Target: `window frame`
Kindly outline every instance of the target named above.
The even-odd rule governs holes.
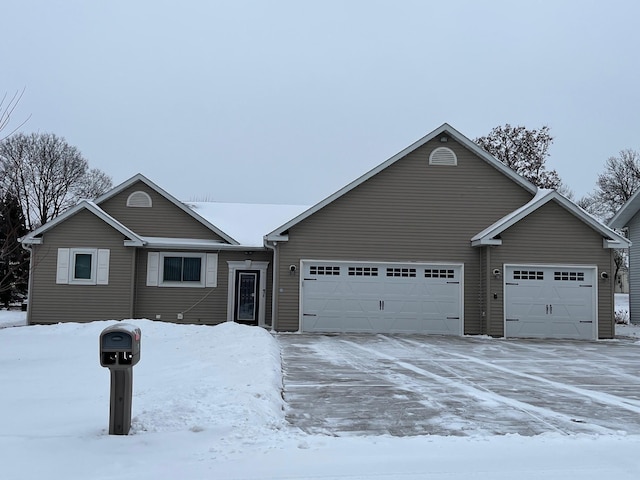
[[[195,251],[148,251],[147,258],[146,287],[166,287],[189,288],[213,288],[217,287],[218,264],[218,253]],[[164,257],[184,257],[187,256],[201,258],[201,282],[181,282],[173,281],[167,282],[163,281],[164,275]]]
[[[56,270],[56,284],[79,285],[109,285],[110,250],[106,249],[89,247],[69,247],[65,248],[58,248]],[[90,255],[91,265],[89,278],[77,278],[75,275],[78,255]]]
[[[158,275],[158,287],[165,287],[200,288],[205,287],[206,265],[206,254],[197,252],[159,252]],[[193,258],[200,258],[200,277],[199,281],[186,281],[182,280],[178,281],[168,281],[164,280],[165,257]]]

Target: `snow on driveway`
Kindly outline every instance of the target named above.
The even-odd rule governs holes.
[[[277,336],[283,352],[285,397],[288,406],[287,419],[307,432],[333,435],[390,434],[398,437],[429,434],[455,436],[517,434],[529,436],[550,432],[565,434],[585,433],[589,434],[640,433],[640,351],[635,339],[592,342],[488,339],[484,337],[455,337],[383,335],[312,335],[282,334]]]

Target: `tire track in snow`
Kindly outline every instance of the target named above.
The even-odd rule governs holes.
[[[423,347],[442,355],[448,355],[489,368],[522,378],[524,378],[546,384],[558,389],[562,389],[600,402],[609,405],[625,409],[634,413],[640,413],[640,401],[610,394],[603,392],[599,392],[558,382],[541,376],[520,372],[516,370],[498,365],[470,356],[452,352],[444,351],[443,349],[408,339],[402,339],[410,344]]]
[[[445,386],[459,390],[472,397],[482,401],[491,401],[509,406],[539,420],[560,433],[569,434],[565,430],[548,422],[551,420],[575,426],[574,418],[561,413],[504,396],[487,389],[483,391],[468,381],[458,381],[435,374],[408,362],[403,361],[398,358],[375,349],[363,346],[348,340],[341,339],[340,341],[362,351],[366,352],[376,357],[387,360],[402,368],[424,377],[429,378]],[[612,434],[612,430],[601,426],[589,424],[580,424],[585,428],[591,430],[595,433]],[[381,338],[390,339],[389,337],[382,336]]]

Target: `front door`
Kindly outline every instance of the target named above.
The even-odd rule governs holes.
[[[236,271],[236,278],[235,320],[235,322],[253,325],[258,325],[259,293],[259,281],[260,271]]]

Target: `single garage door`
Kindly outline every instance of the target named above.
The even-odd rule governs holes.
[[[417,263],[388,263],[334,262],[303,260],[302,264],[301,307],[301,330],[307,332],[423,333],[430,334],[461,335],[463,331],[462,304],[462,265],[448,265]]]
[[[516,337],[582,339],[596,339],[597,331],[596,306],[597,302],[596,267],[556,266],[512,266],[505,266],[505,337]]]

